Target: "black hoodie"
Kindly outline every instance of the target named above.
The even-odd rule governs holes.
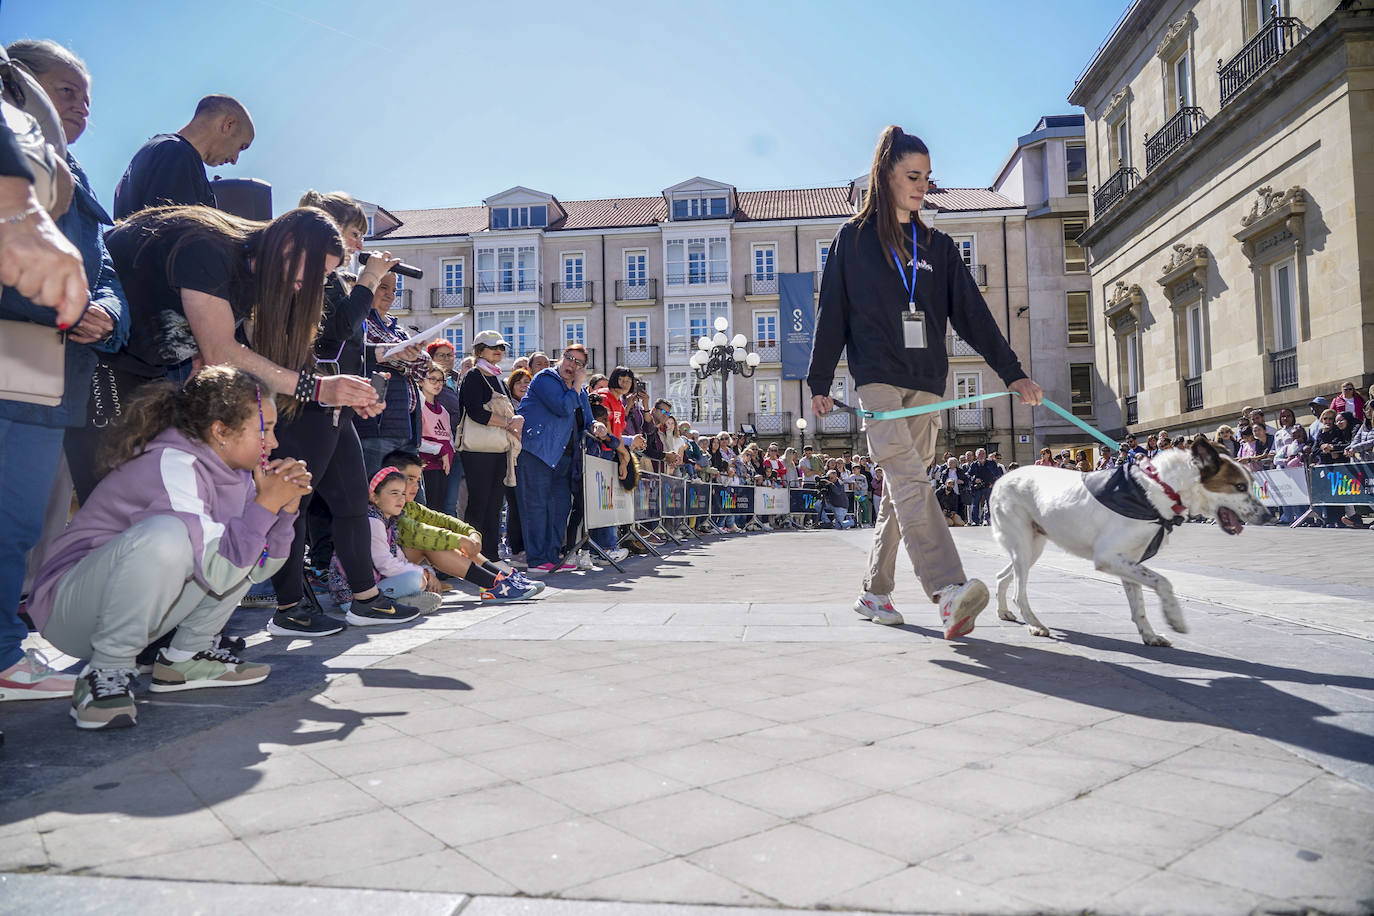
[[[969,342],[1006,384],[1028,377],[999,329],[950,236],[935,229],[924,234],[917,255],[916,304],[925,316],[926,349],[905,348],[902,315],[908,308],[908,288],[880,243],[876,227],[871,222],[860,225],[845,223],[834,237],[822,279],[815,335],[807,381],[813,395],[829,395],[841,349],[846,348],[850,373],[857,387],[875,382],[942,395],[946,392],[948,362],[944,343],[948,325]]]

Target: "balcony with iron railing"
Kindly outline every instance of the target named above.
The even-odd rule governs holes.
[[[570,303],[590,303],[594,301],[594,281],[588,280],[576,283],[555,282],[551,284],[551,302],[556,305]]]
[[[745,296],[757,297],[768,296],[777,296],[779,292],[779,282],[776,274],[768,275],[749,273],[744,276]]]
[[[616,365],[638,370],[645,370],[654,369],[660,365],[660,347],[655,345],[616,346]]]
[[[1271,390],[1275,392],[1291,389],[1298,387],[1297,349],[1294,347],[1270,353],[1272,385]]]
[[[983,264],[968,264],[968,268],[977,286],[985,289],[988,285],[988,276],[987,265]]]
[[[1129,426],[1138,422],[1138,396],[1132,395],[1125,397],[1124,402],[1125,424]]]
[[[955,435],[988,431],[994,428],[993,411],[990,407],[967,406],[963,407],[950,408],[946,410],[945,425],[947,434]]]
[[[409,289],[404,289],[397,292],[395,299],[390,310],[392,312],[410,312],[412,307],[412,296],[413,290]]]
[[[748,423],[753,426],[758,437],[769,436],[791,436],[794,432],[791,411],[777,411],[773,412],[752,412],[748,414]]]
[[[1199,410],[1204,406],[1202,382],[1200,376],[1184,378],[1185,411]]]
[[[528,277],[499,277],[495,279],[483,279],[479,278],[475,290],[478,295],[507,295],[516,293],[533,294],[537,295],[539,291],[539,284],[532,271]]]
[[[1256,33],[1237,54],[1225,63],[1218,59],[1218,71],[1221,105],[1226,105],[1295,46],[1305,28],[1299,19],[1292,17],[1273,17],[1262,25]]]
[[[969,342],[960,337],[957,333],[951,332],[947,338],[947,354],[952,357],[979,357],[978,353]]]
[[[1123,164],[1099,186],[1093,190],[1093,213],[1095,219],[1099,219],[1110,209],[1124,199],[1140,179],[1137,170]]]
[[[658,297],[658,283],[657,278],[643,278],[641,279],[621,279],[615,281],[615,300],[625,302],[655,301]]]
[[[701,286],[729,284],[729,276],[726,270],[714,269],[694,269],[682,274],[670,275],[666,278],[666,286],[673,289],[687,288]]]
[[[453,310],[473,307],[474,291],[472,287],[431,288],[429,292],[429,305],[432,310]]]
[[[852,411],[835,410],[817,418],[817,435],[840,435],[853,433],[857,428],[857,417]]]
[[[1205,121],[1205,114],[1200,107],[1189,106],[1180,108],[1153,137],[1146,135],[1145,140],[1147,173],[1153,170],[1186,144]]]
[[[776,364],[781,362],[780,354],[781,350],[779,343],[775,340],[759,342],[755,345],[754,350],[759,355],[761,364]]]

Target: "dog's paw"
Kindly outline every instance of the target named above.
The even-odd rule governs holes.
[[[1019,622],[1018,618],[1007,608],[998,608],[998,616],[1001,620],[1013,622]]]
[[[1172,630],[1179,633],[1185,633],[1189,632],[1188,626],[1185,619],[1180,615],[1166,615],[1166,620]]]
[[[1047,637],[1051,636],[1049,628],[1042,625],[1037,626],[1028,626],[1031,635],[1041,637]]]
[[[1156,634],[1148,638],[1144,639],[1146,645],[1158,647],[1172,647],[1171,641],[1165,637]]]

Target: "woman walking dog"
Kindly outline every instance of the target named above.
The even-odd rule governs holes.
[[[862,210],[836,233],[822,278],[816,332],[808,378],[814,412],[822,416],[835,407],[830,391],[841,350],[847,347],[858,398],[865,410],[888,411],[933,404],[944,397],[948,364],[943,342],[949,325],[979,353],[1022,402],[1034,405],[1042,401],[1041,387],[1029,379],[996,324],[950,237],[922,224],[919,214],[930,180],[929,148],[918,138],[890,125],[881,134],[870,173],[869,191]],[[887,474],[862,596],[854,603],[856,612],[884,625],[900,625],[905,621],[891,602],[898,543],[903,544],[927,596],[938,605],[946,639],[967,635],[989,598],[988,588],[980,580],[967,578],[925,469],[933,463],[939,428],[938,413],[867,422],[870,453]]]

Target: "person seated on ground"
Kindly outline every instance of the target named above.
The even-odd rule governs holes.
[[[938,503],[945,518],[948,527],[963,527],[965,523],[960,511],[960,499],[953,479],[946,479],[943,484],[937,488],[936,494]]]
[[[348,623],[359,626],[380,625],[386,623],[408,623],[418,618],[421,613],[434,610],[438,605],[439,580],[426,568],[410,561],[399,546],[398,520],[406,504],[406,478],[396,467],[384,466],[372,478],[369,485],[369,519],[370,551],[377,588],[390,602],[394,612],[389,621],[384,618],[346,616]]]
[[[422,477],[421,460],[417,454],[397,449],[383,458],[384,466],[396,468],[405,478],[405,503],[397,522],[398,542],[408,561],[414,564],[427,564],[440,573],[472,583],[480,589],[482,600],[515,600],[539,594],[544,588],[543,583],[530,580],[517,570],[507,571],[483,555],[480,532],[464,521],[420,504],[417,499]]]
[[[152,667],[153,693],[255,684],[268,677],[270,666],[247,662],[215,644],[218,634],[252,583],[266,581],[283,563],[291,547],[300,498],[312,489],[306,464],[292,459],[266,460],[275,445],[276,406],[267,387],[252,374],[228,366],[214,366],[199,370],[180,388],[170,383],[151,385],[125,405],[124,420],[113,428],[105,460],[112,468],[54,543],[35,581],[28,612],[48,640],[63,653],[89,660],[76,681],[70,714],[81,729],[135,726],[133,683],[138,674],[135,658],[141,649],[175,628],[170,645],[160,650]]]

